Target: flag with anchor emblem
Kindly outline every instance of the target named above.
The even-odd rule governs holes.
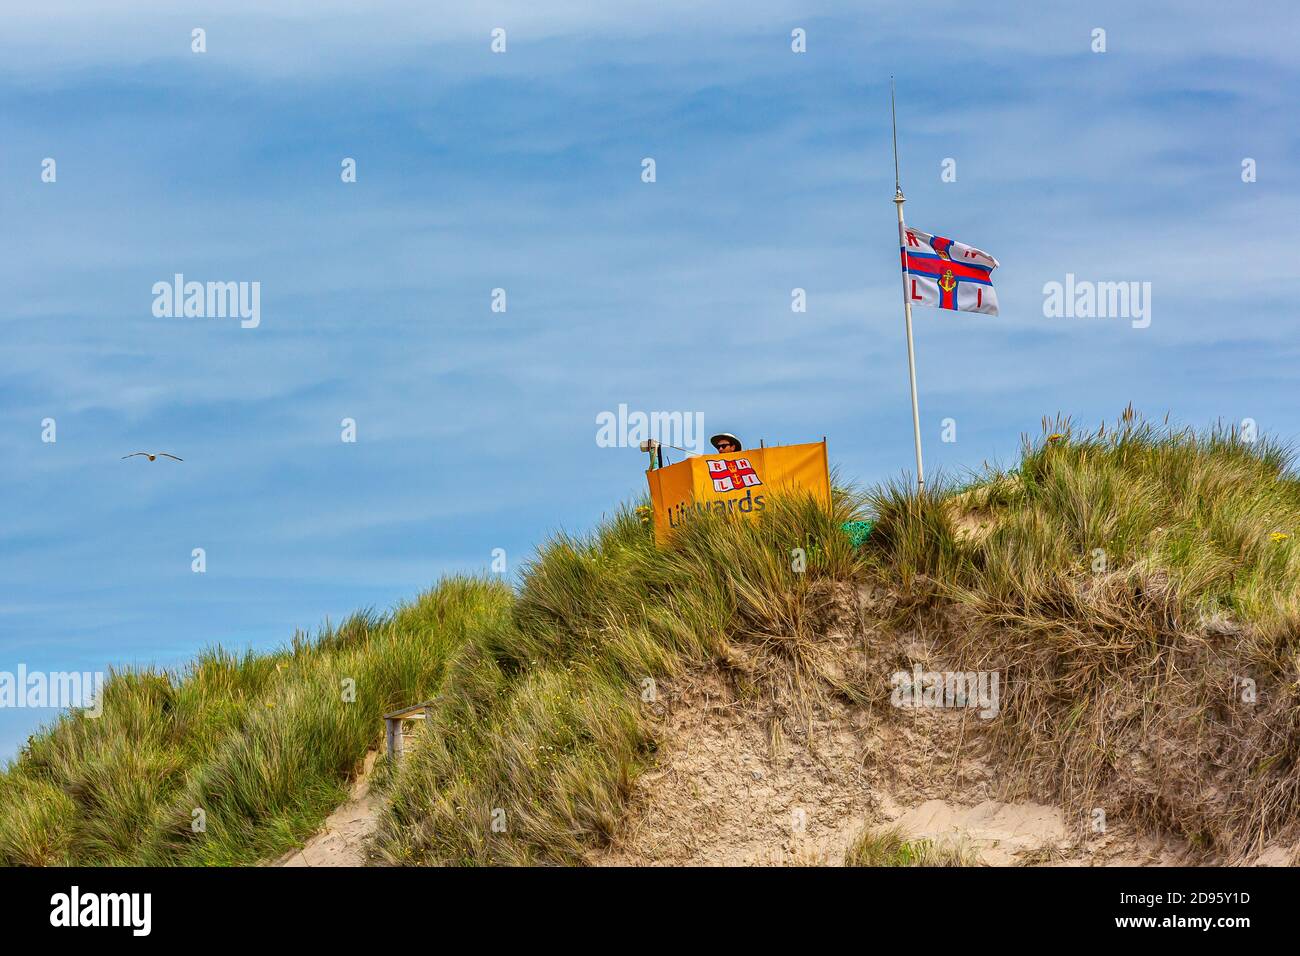
[[[912,304],[952,310],[998,315],[998,303],[991,281],[991,272],[1000,264],[994,257],[976,248],[945,238],[931,235],[911,227],[902,227],[900,237],[902,266],[905,278],[907,295]]]

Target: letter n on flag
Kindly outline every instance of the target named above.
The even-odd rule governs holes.
[[[905,275],[907,295],[912,304],[952,310],[998,315],[998,303],[991,281],[991,271],[1000,265],[994,257],[976,248],[945,238],[931,235],[910,227],[903,227],[900,236],[902,267]]]

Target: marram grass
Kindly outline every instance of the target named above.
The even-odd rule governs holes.
[[[312,642],[301,637],[279,654],[237,656],[218,649],[203,653],[180,675],[150,670],[112,674],[105,684],[102,713],[97,719],[74,712],[34,737],[0,777],[0,862],[12,865],[141,865],[253,863],[296,846],[346,794],[346,780],[375,737],[379,713],[437,692],[451,649],[465,639],[466,631],[508,611],[510,590],[500,583],[453,578],[388,616],[360,613]]]
[[[938,481],[919,494],[904,482],[836,496],[832,514],[810,501],[778,499],[757,524],[705,516],[682,528],[669,548],[657,548],[637,511],[625,509],[586,538],[559,536],[541,547],[515,590],[495,580],[451,578],[389,615],[365,613],[272,655],[204,653],[182,673],[121,672],[107,681],[101,718],[68,715],[37,735],[0,777],[0,861],[9,864],[251,864],[299,846],[339,801],[367,748],[379,745],[380,713],[436,697],[431,723],[403,763],[378,774],[389,799],[376,842],[378,856],[398,865],[578,863],[617,832],[632,781],[656,747],[645,710],[662,679],[716,661],[754,682],[776,672],[815,684],[820,612],[834,586],[867,583],[895,598],[889,626],[925,626],[963,669],[998,669],[1005,679],[1002,712],[989,724],[1008,788],[1081,811],[1100,806],[1232,857],[1295,833],[1300,816],[1300,490],[1287,449],[1225,430],[1196,433],[1143,423],[1127,412],[1116,427],[1084,433],[1065,420],[1049,421],[1012,469],[991,469],[959,487]],[[860,859],[913,861],[914,851],[862,845]],[[840,529],[846,520],[875,522],[859,550]]]

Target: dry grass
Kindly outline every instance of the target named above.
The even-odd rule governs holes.
[[[1080,436],[1060,419],[1044,428],[1065,437],[1026,445],[1020,467],[1012,474],[990,473],[960,504],[993,512],[996,525],[982,537],[959,536],[954,525],[953,493],[932,489],[921,498],[894,490],[877,496],[882,533],[871,539],[878,573],[902,578],[901,619],[914,623],[942,616],[947,652],[967,668],[1001,671],[1006,688],[1002,713],[991,729],[1007,779],[1022,794],[1055,795],[1083,822],[1093,808],[1171,830],[1219,856],[1236,859],[1270,842],[1295,839],[1300,828],[1300,717],[1296,684],[1300,629],[1300,491],[1287,450],[1263,441],[1248,444],[1229,430],[1200,434],[1147,425],[1128,412],[1116,428]]]

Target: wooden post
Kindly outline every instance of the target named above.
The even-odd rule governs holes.
[[[395,760],[397,755],[401,751],[400,734],[400,719],[386,718],[386,744],[387,754],[390,762]]]
[[[386,748],[389,759],[396,761],[404,752],[403,720],[428,720],[432,718],[435,699],[417,704],[382,715],[385,723]]]

